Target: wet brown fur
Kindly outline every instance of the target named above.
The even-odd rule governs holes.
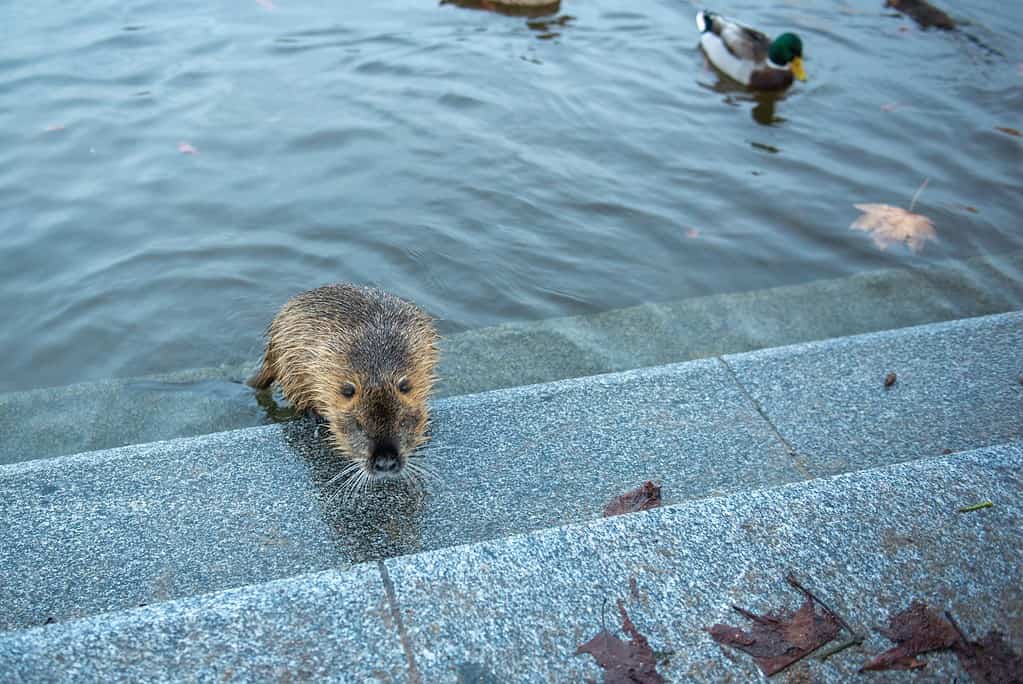
[[[287,302],[268,327],[266,349],[261,368],[248,384],[264,390],[276,381],[291,404],[301,411],[313,410],[327,420],[335,447],[357,460],[367,462],[374,441],[392,439],[404,461],[408,454],[427,440],[425,433],[429,418],[427,401],[435,380],[438,337],[431,318],[415,305],[379,290],[346,284],[327,285],[297,295]],[[343,397],[341,388],[351,382],[357,390],[352,398]],[[406,394],[400,391],[397,384],[405,376],[412,386]]]

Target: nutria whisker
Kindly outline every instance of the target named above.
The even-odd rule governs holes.
[[[349,475],[357,469],[361,467],[361,464],[357,462],[350,462],[344,466],[341,470],[324,485],[324,489],[328,487],[344,477],[344,476]]]
[[[421,462],[417,462],[410,459],[406,465],[406,469],[413,475],[425,480],[427,479],[439,482],[443,479],[433,466]]]

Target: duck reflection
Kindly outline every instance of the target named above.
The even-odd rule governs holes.
[[[786,93],[756,91],[746,87],[738,83],[710,67],[717,80],[713,83],[698,82],[699,86],[723,95],[723,101],[728,105],[742,107],[748,103],[752,103],[751,116],[756,123],[766,126],[777,126],[785,123],[786,119],[775,114],[776,103],[785,99]]]

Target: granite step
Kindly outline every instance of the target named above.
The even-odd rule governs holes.
[[[438,396],[444,397],[689,360],[912,325],[1023,309],[1023,253],[938,262],[925,267],[889,269],[846,277],[751,292],[723,294],[633,307],[599,314],[506,325],[449,335],[444,339]],[[182,371],[144,378],[118,379],[0,395],[0,464],[263,425],[287,415],[274,405],[262,405],[241,381],[251,373],[256,359],[223,367]]]
[[[669,682],[767,682],[747,655],[715,645],[705,628],[719,622],[745,627],[733,604],[761,613],[785,606],[795,608],[803,599],[782,580],[791,571],[867,640],[824,661],[811,656],[771,681],[838,683],[856,681],[969,681],[951,653],[928,653],[923,672],[856,673],[867,658],[892,646],[875,629],[917,598],[949,612],[974,640],[997,629],[1016,653],[1023,653],[1023,589],[1018,581],[1023,553],[1023,442],[1016,442],[936,458],[925,452],[910,462],[669,506],[645,512],[554,527],[525,534],[371,562],[0,635],[0,682],[302,680],[409,682],[511,682],[600,681],[604,674],[591,656],[575,650],[605,627],[625,640],[616,606],[618,600],[658,657],[657,671]],[[962,509],[987,500],[993,506],[964,513]],[[548,507],[556,510],[568,497],[549,498]]]
[[[600,517],[604,501],[649,479],[662,482],[667,503],[696,500],[1023,439],[1023,311],[451,398],[435,403],[433,440],[427,452],[439,476],[421,487],[397,483],[381,486],[350,502],[337,497],[331,481],[341,464],[302,421],[7,465],[0,468],[0,571],[0,630],[14,630],[334,568],[508,536]],[[899,379],[886,389],[885,375],[894,371]]]

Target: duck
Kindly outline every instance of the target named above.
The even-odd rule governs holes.
[[[802,60],[802,40],[793,33],[783,33],[772,41],[767,35],[721,15],[707,10],[701,10],[696,16],[697,26],[701,33],[701,45],[710,62],[722,72],[745,86],[758,90],[783,90],[791,86],[795,79],[807,80]]]

